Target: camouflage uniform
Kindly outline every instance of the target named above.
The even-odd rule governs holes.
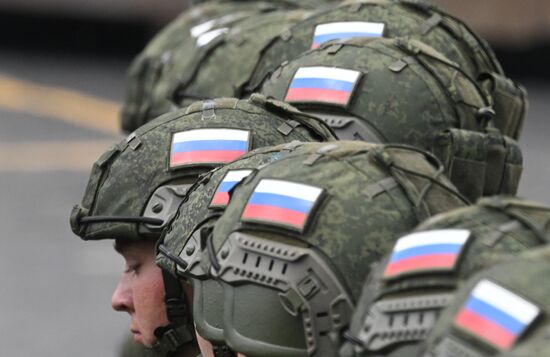
[[[550,325],[548,317],[550,310],[550,286],[545,283],[550,273],[550,248],[546,247],[524,253],[517,258],[494,266],[481,272],[470,279],[456,292],[453,303],[443,312],[432,332],[426,340],[423,357],[449,357],[468,356],[477,357],[504,356],[508,357],[515,356],[548,356],[550,351]]]
[[[317,49],[309,51],[282,65],[262,85],[261,92],[265,95],[290,102],[305,111],[319,115],[333,128],[340,139],[366,140],[372,142],[389,142],[410,144],[434,152],[445,164],[446,172],[456,186],[470,199],[474,200],[481,196],[500,193],[515,194],[519,181],[522,165],[521,151],[515,141],[503,135],[495,128],[491,101],[474,81],[470,79],[461,67],[434,49],[418,41],[402,39],[373,39],[356,38],[345,42],[334,42],[323,44]],[[341,90],[332,90],[333,85]]]
[[[550,237],[550,208],[515,198],[492,197],[481,200],[474,206],[453,211],[436,216],[423,223],[412,233],[401,238],[394,247],[393,252],[382,261],[368,278],[359,301],[348,336],[349,343],[342,349],[342,355],[381,356],[416,356],[420,343],[431,331],[442,309],[453,301],[455,289],[474,274],[503,260],[512,257],[531,248],[547,244]]]
[[[295,9],[299,7],[306,8],[316,6],[319,1],[302,1],[282,0],[270,1],[219,0],[201,2],[183,13],[161,31],[133,61],[128,72],[127,96],[121,115],[121,124],[124,131],[131,132],[148,121],[175,108],[170,99],[176,81],[203,61],[212,49],[207,43],[219,34],[242,23],[280,9]],[[235,93],[226,91],[220,94],[224,96],[231,96]],[[218,93],[212,93],[208,92],[206,97],[216,97]]]
[[[201,173],[228,162],[254,148],[294,141],[329,140],[334,138],[332,132],[320,120],[303,115],[288,104],[266,99],[256,94],[248,100],[222,99],[196,103],[186,108],[163,116],[141,127],[120,143],[104,153],[94,165],[82,203],[74,207],[71,217],[71,227],[75,233],[85,240],[114,239],[133,240],[158,239],[162,230],[174,215],[186,192]],[[168,274],[164,274],[167,311],[171,325],[164,329],[155,350],[163,355],[193,341],[194,334],[179,282]]]
[[[299,144],[280,147],[284,155],[268,165],[256,170],[233,188],[230,202],[220,218],[211,214],[215,222],[195,224],[196,219],[188,223],[186,217],[201,208],[195,203],[200,201],[203,207],[211,202],[211,196],[203,196],[180,206],[179,217],[172,226],[183,227],[184,231],[168,232],[164,239],[168,254],[178,266],[178,272],[195,281],[195,320],[208,325],[207,330],[233,350],[248,355],[333,355],[336,351],[334,342],[327,338],[326,331],[334,337],[347,325],[353,302],[358,294],[354,281],[359,280],[368,273],[370,264],[378,260],[391,245],[393,239],[422,220],[436,213],[462,206],[465,202],[443,175],[440,165],[427,153],[406,147],[379,146],[356,142],[336,142],[329,144]],[[301,227],[281,223],[241,218],[244,207],[257,184],[265,179],[303,185],[305,191],[322,189]],[[300,305],[299,287],[276,274],[285,266],[296,274],[305,274],[300,263],[316,263],[311,267],[330,291],[316,297],[313,305]],[[327,321],[315,321],[312,328],[307,322],[308,309],[323,310],[331,303],[335,310],[327,313]],[[292,259],[281,252],[285,249],[299,250],[301,259]],[[257,243],[260,250],[243,248],[241,239],[248,240],[252,249]],[[210,189],[198,192],[196,197],[214,192],[215,182]],[[208,279],[211,273],[223,284]],[[202,247],[199,259],[196,249]],[[283,296],[280,302],[277,291]],[[326,299],[321,303],[317,298]]]
[[[283,33],[266,48],[257,66],[248,90],[252,92],[259,88],[260,83],[282,63],[292,60],[307,50],[317,47],[330,40],[341,40],[357,37],[375,38],[382,37],[390,38],[403,37],[422,41],[459,65],[466,75],[478,81],[488,95],[492,96],[498,116],[495,125],[506,135],[518,140],[527,109],[527,94],[522,86],[505,77],[503,70],[490,47],[460,20],[442,11],[428,1],[420,0],[359,0],[346,2],[335,8],[318,12],[295,25]]]

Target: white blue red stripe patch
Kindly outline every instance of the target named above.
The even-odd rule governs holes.
[[[532,303],[510,291],[488,280],[482,280],[474,288],[465,304],[457,314],[454,321],[455,326],[500,350],[509,350],[525,330],[530,326],[540,313],[540,309]]]
[[[227,206],[230,198],[229,193],[235,186],[245,178],[251,174],[252,170],[231,170],[226,173],[223,179],[218,186],[210,203],[210,207],[219,207],[223,208]]]
[[[385,25],[384,23],[369,22],[332,22],[334,23],[329,23],[317,25],[315,29],[312,45],[313,49],[317,48],[323,43],[334,40],[344,40],[356,37],[364,37],[375,38],[382,37],[384,33]]]
[[[180,132],[173,134],[171,147],[170,166],[172,168],[182,166],[201,164],[222,164],[230,162],[245,154],[249,149],[250,134],[247,130],[229,129],[197,129]]]
[[[393,250],[389,261],[384,272],[384,278],[389,278],[421,272],[433,272],[450,271],[454,269],[462,251],[470,236],[470,231],[458,229],[445,229],[412,233],[398,240]]]
[[[309,218],[323,191],[321,188],[303,184],[279,180],[269,179],[262,179],[254,190],[246,205],[241,217],[245,221],[260,222],[284,227],[302,232],[305,228]]]
[[[361,75],[361,72],[347,69],[328,67],[322,67],[302,67],[296,72],[285,97],[285,101],[292,102],[309,102],[338,105],[339,106],[347,106],[354,91],[356,85]]]

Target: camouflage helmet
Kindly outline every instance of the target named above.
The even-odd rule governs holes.
[[[550,331],[548,316],[550,312],[550,286],[545,283],[550,273],[550,248],[546,246],[522,254],[518,257],[486,269],[472,277],[456,292],[452,303],[445,309],[423,347],[422,357],[445,357],[468,356],[484,357],[495,356],[547,356],[550,349],[550,342],[548,338]]]
[[[211,275],[223,283],[224,300],[204,300],[210,304],[223,303],[223,331],[227,344],[233,350],[246,355],[335,355],[339,332],[347,326],[358,290],[356,282],[364,279],[372,264],[386,252],[395,238],[429,216],[465,204],[459,193],[443,175],[441,166],[429,153],[408,147],[375,145],[359,142],[337,142],[326,144],[308,143],[300,144],[284,157],[262,168],[242,181],[234,190],[228,206],[215,225],[212,234],[205,232],[205,252],[202,258]]]
[[[187,108],[163,116],[140,128],[104,154],[94,165],[82,203],[74,207],[70,218],[72,231],[85,240],[112,239],[139,240],[159,238],[162,230],[174,215],[187,190],[201,173],[228,162],[255,148],[297,140],[325,140],[334,138],[331,132],[321,121],[302,114],[289,105],[254,95],[248,101],[228,98],[195,103]],[[159,342],[153,347],[162,355],[178,349],[194,337],[182,297],[180,283],[164,273],[167,311],[171,325],[159,332]]]
[[[253,17],[259,14],[277,9],[271,2],[267,1],[235,1],[205,1],[200,4],[192,7],[185,11],[163,29],[151,40],[143,51],[132,61],[127,74],[127,89],[125,102],[121,112],[121,126],[124,132],[131,132],[140,126],[162,114],[174,109],[174,105],[170,101],[168,97],[173,84],[171,78],[175,67],[183,71],[190,65],[203,49],[200,45],[218,29],[231,27],[249,17]]]
[[[354,355],[367,356],[382,354],[393,357],[402,356],[415,356],[421,342],[431,331],[441,311],[452,301],[454,290],[472,275],[504,259],[512,257],[530,248],[546,244],[550,237],[550,208],[531,202],[511,197],[493,197],[481,199],[475,206],[459,209],[436,216],[419,225],[413,232],[399,239],[390,254],[374,269],[364,286],[348,335],[350,343],[343,347],[340,355],[347,356]]]
[[[277,146],[257,149],[248,153],[231,163],[220,167],[204,174],[188,192],[174,219],[159,242],[157,260],[158,265],[172,274],[189,281],[193,284],[195,328],[199,335],[211,343],[216,351],[226,349],[222,325],[223,303],[209,303],[223,300],[223,293],[221,285],[215,280],[209,278],[201,258],[203,254],[204,242],[202,232],[210,231],[217,220],[222,214],[230,199],[230,194],[238,183],[253,172],[259,167],[283,158],[298,142],[293,142]]]
[[[184,109],[167,114],[140,128],[102,155],[94,165],[82,203],[74,207],[71,217],[71,226],[74,233],[86,240],[91,240],[119,238],[132,240],[152,236],[158,238],[178,206],[187,189],[197,178],[199,174],[233,160],[252,149],[297,140],[326,140],[334,137],[329,128],[315,118],[301,113],[290,105],[258,95],[254,95],[247,100],[226,98],[197,102]]]
[[[332,40],[345,40],[353,37],[374,38],[384,37],[389,38],[404,37],[419,40],[431,46],[446,57],[454,60],[468,76],[478,80],[487,94],[491,94],[494,100],[497,113],[505,113],[494,122],[503,134],[518,139],[527,109],[527,94],[522,86],[505,77],[503,70],[490,47],[460,20],[445,13],[426,0],[356,0],[345,2],[337,7],[318,12],[293,26],[279,36],[264,50],[248,88],[252,92],[257,90],[261,82],[282,63],[293,60],[303,52]]]
[[[126,97],[121,114],[121,126],[123,131],[130,132],[158,116],[176,108],[169,98],[172,92],[174,83],[173,78],[178,78],[195,67],[197,61],[204,60],[207,55],[202,51],[212,51],[206,45],[213,37],[234,27],[245,20],[280,9],[313,8],[331,1],[319,0],[273,0],[269,1],[249,0],[233,0],[229,1],[220,0],[216,1],[202,1],[198,4],[185,11],[169,24],[150,41],[145,48],[132,62],[128,71]],[[219,96],[232,96],[233,92],[213,93],[207,98]]]
[[[445,164],[447,172],[455,185],[473,201],[483,195],[516,194],[521,174],[522,156],[517,143],[501,134],[493,126],[491,101],[474,81],[457,65],[432,48],[416,40],[355,38],[345,42],[332,42],[305,53],[278,68],[269,79],[264,82],[261,91],[265,95],[290,102],[303,110],[321,116],[335,131],[339,138],[385,143],[390,142],[410,144],[434,152]],[[505,165],[517,165],[507,170]],[[457,174],[450,175],[455,167]]]
[[[482,131],[486,128],[492,110],[490,100],[485,96],[476,83],[469,79],[461,67],[434,49],[416,40],[396,39],[373,39],[355,38],[344,42],[330,42],[314,50],[309,51],[282,65],[262,85],[261,92],[267,96],[293,103],[304,111],[320,113],[342,139],[364,140],[383,143],[392,142],[408,144],[430,150],[438,133],[453,128]]]

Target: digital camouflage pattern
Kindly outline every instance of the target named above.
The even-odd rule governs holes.
[[[474,206],[459,209],[433,217],[418,226],[413,232],[430,232],[448,229],[462,229],[470,232],[469,239],[462,249],[457,265],[448,271],[428,270],[415,272],[395,278],[384,278],[384,272],[388,263],[389,257],[384,258],[367,279],[348,334],[350,342],[342,349],[342,356],[368,356],[378,353],[393,357],[414,356],[418,352],[419,344],[431,330],[441,310],[451,302],[455,289],[474,274],[505,259],[514,257],[528,249],[547,244],[550,238],[550,208],[517,198],[496,196],[482,199]],[[443,235],[445,231],[438,231]]]
[[[422,357],[447,357],[470,356],[482,357],[495,356],[517,357],[538,356],[547,356],[550,349],[550,343],[548,339],[550,328],[548,317],[550,310],[550,286],[545,283],[550,273],[550,250],[548,246],[524,253],[519,256],[484,270],[470,278],[455,294],[452,304],[444,310],[432,332],[427,339]],[[482,280],[488,280],[499,285],[535,305],[541,310],[541,316],[533,321],[510,349],[506,351],[500,351],[471,335],[455,327],[453,322],[459,311],[475,286]],[[508,306],[511,310],[515,306]]]
[[[442,160],[446,169],[445,173],[461,192],[473,202],[482,196],[491,196],[499,194],[513,195],[517,192],[523,170],[523,155],[518,143],[511,138],[501,135],[498,130],[487,129],[485,133],[475,132],[470,130],[450,129],[437,135],[431,150],[434,154]]]
[[[319,119],[304,115],[288,104],[268,99],[260,95],[255,95],[246,101],[232,98],[220,99],[195,103],[184,109],[164,115],[140,128],[109,150],[94,164],[88,185],[82,203],[74,208],[71,218],[71,225],[74,233],[86,240],[109,239],[116,238],[133,240],[142,238],[137,224],[125,222],[100,222],[81,225],[82,218],[93,216],[119,216],[142,217],[145,206],[154,191],[161,185],[174,184],[192,184],[200,174],[208,171],[218,165],[183,166],[171,169],[169,163],[172,134],[190,129],[213,128],[227,128],[247,130],[251,133],[251,149],[297,140],[325,140],[334,136],[331,132]]]
[[[173,79],[174,87],[172,98],[177,105],[183,106],[197,99],[204,99],[227,96],[236,97],[241,97],[263,49],[272,39],[289,26],[306,17],[310,12],[302,9],[298,10],[285,10],[270,12],[256,16],[248,17],[235,26],[228,29],[226,33],[221,34],[207,44],[202,49],[189,65],[181,67],[177,63],[169,75]],[[179,57],[184,54],[175,54]]]
[[[162,249],[157,256],[157,265],[175,275],[192,282],[194,290],[194,313],[195,327],[199,335],[217,346],[225,345],[222,323],[223,309],[223,292],[218,282],[209,278],[201,260],[201,250],[204,249],[200,231],[209,231],[224,211],[224,207],[212,207],[211,202],[217,189],[227,173],[231,171],[248,169],[254,172],[257,168],[283,158],[295,146],[297,142],[277,146],[257,149],[232,162],[203,175],[188,192],[176,215],[160,242]],[[215,300],[219,303],[208,303]]]
[[[188,73],[195,71],[199,63],[203,62],[212,50],[211,46],[199,46],[198,41],[220,30],[232,28],[243,22],[277,10],[304,8],[314,8],[331,1],[301,1],[287,0],[265,1],[243,0],[214,0],[203,1],[184,12],[158,33],[142,52],[134,59],[128,71],[126,100],[121,113],[121,126],[124,132],[130,132],[147,122],[158,116],[176,108],[171,99],[176,81]],[[235,96],[233,91],[226,91],[219,95],[207,93],[206,98],[211,98],[219,96]],[[229,68],[224,66],[225,74],[229,72]],[[242,50],[247,51],[246,45]],[[219,77],[215,80],[220,82]]]
[[[315,66],[335,67],[361,72],[362,76],[352,92],[350,101],[346,108],[307,101],[292,103],[301,109],[322,116],[327,123],[332,126],[339,138],[380,142],[406,143],[434,152],[446,165],[449,174],[456,164],[458,175],[452,175],[453,183],[473,201],[483,195],[498,194],[515,194],[521,173],[522,159],[518,144],[492,129],[494,121],[490,98],[466,74],[462,68],[434,49],[418,41],[401,39],[352,39],[347,41],[324,44],[318,49],[309,51],[282,65],[263,84],[261,93],[284,101],[291,82],[299,69]],[[484,150],[474,153],[475,161],[470,163],[471,147],[480,147]],[[506,163],[517,166],[506,170]],[[485,170],[485,175],[480,175],[480,168]]]
[[[407,147],[377,145],[360,142],[336,142],[327,144],[305,143],[298,145],[282,158],[262,168],[241,182],[233,191],[230,203],[214,227],[211,249],[205,249],[203,256],[204,267],[224,283],[223,329],[227,344],[235,351],[250,355],[334,355],[336,351],[334,344],[318,334],[307,340],[303,320],[307,305],[292,305],[299,313],[293,316],[281,303],[278,294],[285,295],[292,301],[293,289],[288,290],[265,286],[259,277],[270,274],[266,265],[258,266],[260,261],[250,256],[250,263],[242,269],[250,279],[233,283],[231,277],[241,269],[224,268],[224,259],[230,259],[233,234],[246,234],[270,244],[286,244],[293,249],[311,249],[323,257],[325,274],[335,274],[343,287],[342,294],[349,296],[338,303],[339,322],[329,313],[325,326],[315,326],[314,329],[333,331],[329,335],[336,338],[341,328],[347,325],[346,313],[359,292],[357,282],[362,281],[370,269],[370,265],[380,259],[399,235],[431,215],[465,205],[464,201],[449,181],[443,176],[440,164],[428,153]],[[310,222],[303,234],[277,226],[243,221],[240,217],[252,191],[263,178],[277,179],[319,187],[325,190],[318,206],[311,214]],[[210,257],[216,254],[220,269]],[[348,301],[347,308],[340,305],[344,301]],[[206,301],[210,304],[219,304],[219,301]],[[323,309],[332,304],[327,301]],[[328,287],[330,281],[323,281]]]
[[[252,92],[257,90],[264,79],[268,77],[282,63],[293,60],[303,52],[312,48],[316,26],[333,23],[360,22],[383,23],[384,27],[382,36],[388,38],[405,37],[421,41],[432,47],[448,58],[457,63],[469,78],[478,79],[486,93],[493,97],[497,114],[495,124],[505,135],[518,139],[528,106],[526,91],[522,86],[505,77],[502,68],[488,44],[480,38],[460,20],[444,12],[428,1],[420,0],[357,0],[347,1],[335,8],[320,11],[295,25],[277,37],[265,50],[256,68],[248,90]]]

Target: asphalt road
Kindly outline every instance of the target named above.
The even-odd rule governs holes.
[[[110,310],[110,297],[123,263],[111,247],[111,242],[83,242],[71,233],[68,223],[70,208],[81,199],[91,165],[106,147],[120,138],[116,131],[116,110],[123,95],[125,62],[86,57],[12,53],[0,50],[0,225],[2,238],[0,244],[0,356],[116,356],[116,350],[128,327],[128,317]],[[530,92],[531,108],[521,142],[524,150],[525,171],[519,195],[550,204],[550,191],[547,187],[550,170],[549,142],[550,132],[546,114],[550,109],[550,83],[524,82]]]

